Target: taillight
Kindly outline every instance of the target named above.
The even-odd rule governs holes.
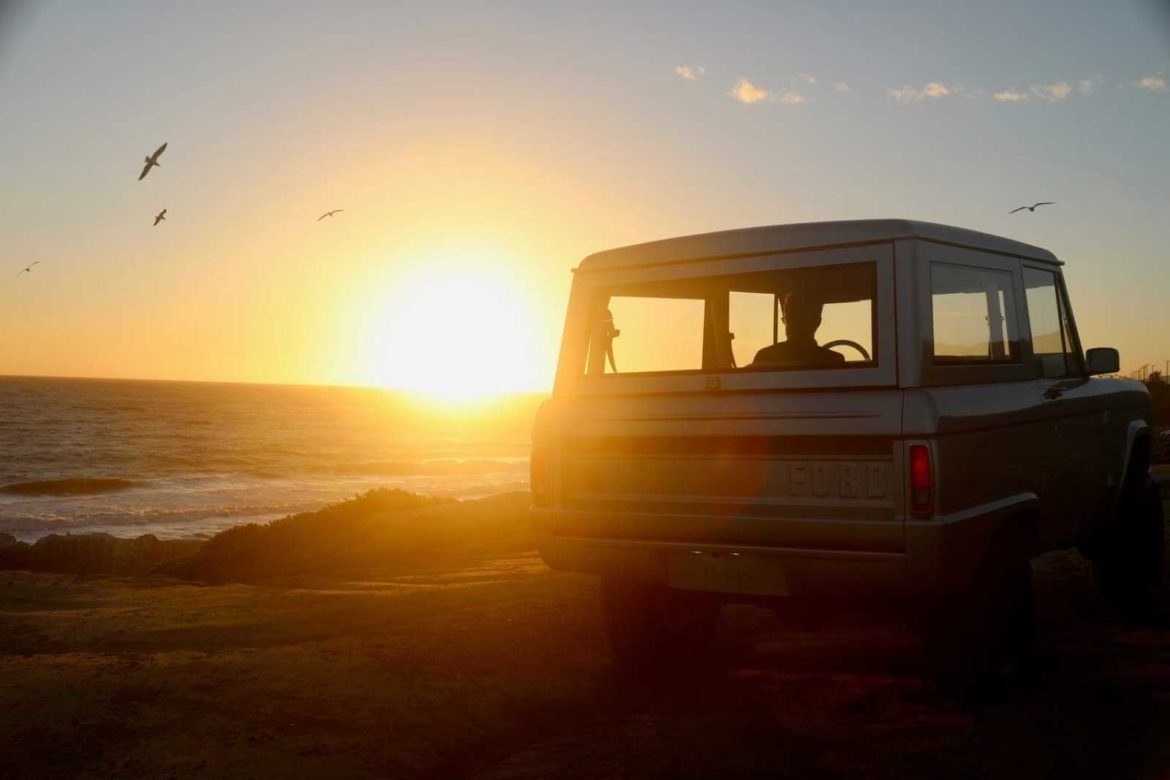
[[[930,449],[926,444],[912,444],[909,449],[910,495],[910,511],[912,516],[922,518],[930,518],[933,514],[933,467]]]
[[[545,447],[533,447],[530,458],[530,487],[532,500],[535,505],[545,505],[551,502],[551,480],[550,459],[548,451]]]

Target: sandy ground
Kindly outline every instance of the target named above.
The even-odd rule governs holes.
[[[1170,630],[1125,630],[1093,603],[1084,566],[1067,555],[1038,563],[1037,603],[1045,649],[1033,674],[1016,681],[975,712],[939,701],[922,677],[917,641],[898,628],[839,626],[814,633],[779,625],[768,611],[742,607],[726,609],[719,666],[681,678],[632,681],[615,679],[601,637],[594,579],[549,572],[534,554],[513,554],[401,574],[252,586],[194,586],[167,580],[90,579],[0,571],[0,773],[5,776],[236,777],[630,777],[764,775],[783,777],[1154,777],[1170,775]]]

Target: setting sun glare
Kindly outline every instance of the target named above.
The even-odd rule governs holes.
[[[372,384],[411,391],[438,400],[470,400],[493,394],[536,389],[541,386],[538,343],[534,336],[535,320],[528,304],[528,297],[503,274],[484,267],[482,263],[465,261],[435,266],[431,265],[372,304],[362,370]]]

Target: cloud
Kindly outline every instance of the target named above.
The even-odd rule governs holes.
[[[1007,89],[993,94],[993,99],[1000,102],[1009,102],[1013,103],[1026,101],[1029,96],[1025,93]]]
[[[741,77],[731,90],[729,94],[738,101],[745,104],[753,104],[770,99],[771,94],[768,90],[754,84],[745,78]]]
[[[745,78],[740,78],[730,91],[729,94],[738,101],[745,104],[752,104],[766,101],[771,102],[777,102],[788,105],[798,105],[807,102],[808,98],[794,89],[786,89],[780,92],[771,91],[752,82]]]
[[[798,74],[793,80],[793,84],[800,83],[804,83],[810,85],[816,85],[817,79],[813,76],[803,72]]]
[[[1166,89],[1166,82],[1160,71],[1159,73],[1144,77],[1133,83],[1137,88],[1153,91],[1162,91]]]
[[[1066,81],[1061,81],[1052,84],[1044,85],[1033,85],[1030,90],[1037,98],[1046,102],[1056,102],[1065,100],[1074,88]]]
[[[950,95],[954,89],[939,82],[929,82],[920,89],[909,85],[895,88],[887,88],[887,95],[898,103],[916,103],[928,98],[941,98]]]
[[[833,85],[833,89],[838,92],[847,93],[852,93],[852,89],[847,83],[843,82],[835,82]]]
[[[1042,102],[1053,103],[1063,101],[1075,93],[1085,96],[1091,96],[1102,83],[1100,78],[1078,80],[1075,85],[1068,81],[1060,81],[1048,84],[1039,84],[1031,85],[1027,91],[1021,91],[1014,88],[1009,88],[993,93],[992,97],[997,101],[1013,103],[1023,102],[1033,98]]]
[[[702,66],[677,66],[675,69],[676,74],[685,80],[697,80],[705,74],[705,68]]]

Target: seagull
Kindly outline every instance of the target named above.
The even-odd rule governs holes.
[[[316,221],[320,221],[327,217],[331,217],[335,214],[340,212],[344,209],[336,209],[327,212],[321,215]]]
[[[145,158],[145,164],[138,179],[140,181],[148,174],[152,167],[159,166],[158,158],[167,147],[167,143],[165,141],[153,154]]]
[[[1022,206],[1015,209],[1009,212],[1009,214],[1013,214],[1019,211],[1026,209],[1031,212],[1035,211],[1037,207],[1044,205],[1054,205],[1054,202],[1038,202],[1033,205],[1029,206]]]
[[[165,207],[154,219],[153,226],[157,226],[160,221],[165,221],[166,217],[167,210]]]
[[[19,277],[22,274],[27,273],[31,273],[32,268],[36,265],[38,265],[40,261],[35,261],[24,269],[18,272],[17,276]]]

